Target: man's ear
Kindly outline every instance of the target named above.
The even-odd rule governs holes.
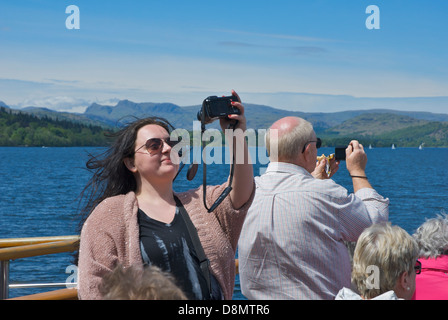
[[[135,167],[134,160],[135,159],[131,158],[127,157],[129,158],[125,158],[123,161],[128,170],[134,173],[137,172],[137,168]]]
[[[305,150],[302,154],[304,158],[306,161],[310,161],[311,158],[314,162],[318,162],[317,161],[313,156],[310,150],[311,149],[310,144],[308,144],[305,149]]]

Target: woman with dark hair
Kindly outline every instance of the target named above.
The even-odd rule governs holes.
[[[203,187],[180,193],[173,192],[173,181],[179,169],[178,152],[171,152],[177,142],[170,139],[171,126],[166,120],[159,118],[146,118],[132,123],[118,132],[114,143],[100,159],[93,158],[88,161],[87,167],[95,172],[88,186],[91,193],[84,211],[89,215],[82,226],[78,266],[78,295],[80,299],[101,299],[99,286],[103,277],[120,264],[125,268],[137,264],[155,265],[165,272],[169,272],[189,299],[206,299],[217,298],[232,299],[235,273],[235,252],[243,222],[254,195],[253,168],[250,162],[245,140],[235,142],[244,144],[245,163],[235,164],[232,190],[222,203],[210,214],[203,205]],[[240,110],[240,115],[229,115],[227,119],[219,119],[223,132],[232,120],[237,120],[236,130],[246,130],[246,120],[243,106],[239,99],[231,104]],[[213,203],[229,183],[218,186],[207,186],[207,204]],[[211,266],[205,270],[199,255],[202,249]],[[201,245],[200,251],[193,239],[198,237]],[[188,227],[189,222],[195,226],[194,235]]]

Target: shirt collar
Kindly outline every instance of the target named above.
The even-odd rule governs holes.
[[[440,255],[439,257],[435,258],[426,258],[428,259],[423,258],[419,258],[419,260],[422,264],[422,269],[438,269],[445,272],[448,272],[448,255]]]
[[[270,162],[267,169],[266,168],[266,173],[273,172],[279,172],[292,173],[310,175],[311,177],[311,174],[304,168],[295,164],[283,162]]]

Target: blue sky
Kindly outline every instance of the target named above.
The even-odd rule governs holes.
[[[234,88],[245,102],[263,104],[290,110],[327,112],[378,107],[447,113],[448,91],[448,1],[378,0],[267,1],[261,0],[200,1],[144,0],[112,1],[1,0],[0,5],[0,100],[13,107],[37,106],[81,112],[92,103],[115,104],[118,100],[127,99],[137,102],[171,102],[184,106],[200,104],[206,96],[227,94]],[[67,30],[65,22],[69,15],[65,12],[68,5],[76,5],[80,11],[80,29]],[[365,13],[369,4],[379,7],[380,29],[367,30],[365,23],[370,14]]]

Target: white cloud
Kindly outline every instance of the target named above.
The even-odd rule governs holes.
[[[29,107],[29,106],[45,108],[61,111],[74,112],[83,112],[85,108],[89,103],[89,102],[81,98],[77,98],[65,96],[49,96],[51,97],[46,97],[34,99],[30,98],[26,99],[15,105],[19,108]]]
[[[37,107],[46,108],[58,111],[66,112],[79,113],[83,113],[88,106],[95,102],[95,103],[103,105],[116,105],[120,99],[116,98],[107,99],[103,100],[86,100],[86,99],[67,96],[51,96],[35,99],[26,99],[14,106],[18,108],[33,107]]]
[[[341,42],[341,40],[330,39],[326,38],[320,38],[296,35],[286,34],[261,33],[253,32],[249,32],[237,30],[233,30],[229,29],[228,30],[222,29],[218,29],[214,31],[226,33],[239,35],[248,36],[252,38],[254,37],[267,38],[278,39],[298,41],[307,42]]]

